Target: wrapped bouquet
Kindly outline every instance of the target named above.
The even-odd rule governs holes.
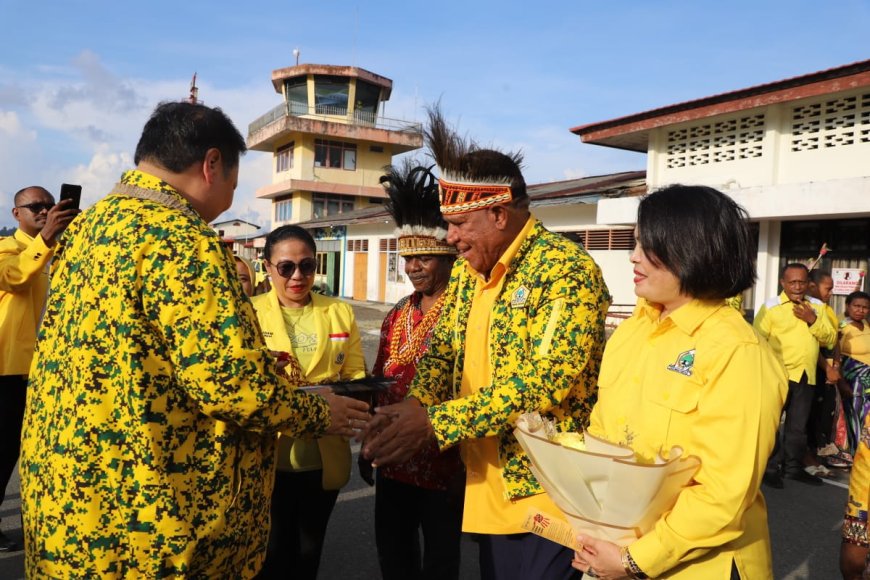
[[[651,530],[657,520],[674,505],[680,492],[690,483],[700,466],[700,460],[693,456],[684,456],[681,447],[672,447],[666,458],[659,456],[652,462],[642,462],[630,448],[613,444],[588,434],[557,432],[550,421],[541,418],[537,412],[521,416],[513,432],[530,459],[533,474],[565,516],[576,534],[581,532],[622,545],[627,545]]]

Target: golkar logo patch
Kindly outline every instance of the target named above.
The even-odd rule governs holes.
[[[511,297],[511,301],[510,303],[512,308],[519,308],[524,307],[529,296],[529,290],[523,285],[516,289]]]
[[[667,366],[667,369],[676,372],[685,376],[691,376],[693,372],[693,368],[695,356],[695,349],[691,349],[691,350],[680,353],[675,363]]]

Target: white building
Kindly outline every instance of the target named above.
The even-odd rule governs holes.
[[[746,307],[756,311],[766,297],[778,294],[779,272],[784,263],[814,259],[825,242],[832,251],[819,264],[825,270],[867,272],[870,246],[870,60],[577,127],[571,130],[587,143],[647,153],[647,185],[650,190],[676,183],[709,185],[727,193],[743,206],[758,225],[758,282],[753,292],[748,293]],[[602,199],[597,205],[596,224],[634,224],[638,198]],[[622,296],[624,280],[608,280],[613,293]],[[841,315],[844,299],[841,294],[832,304]]]

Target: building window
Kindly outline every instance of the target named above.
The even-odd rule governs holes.
[[[792,111],[791,132],[791,151],[798,152],[852,145],[859,143],[870,143],[870,92],[866,94],[840,98],[812,104],[795,107]]]
[[[667,132],[667,169],[673,169],[761,157],[763,153],[762,144],[764,134],[765,118],[764,113],[731,119]]]
[[[348,240],[348,251],[353,252],[368,252],[368,239],[357,239],[355,240]]]
[[[355,109],[358,114],[362,114],[367,116],[373,121],[375,117],[379,103],[381,88],[377,86],[358,79],[356,80],[356,98]]]
[[[292,198],[275,202],[275,221],[282,222],[288,222],[292,220]]]
[[[348,106],[349,80],[347,77],[332,76],[315,76],[315,105],[317,114],[340,115],[346,115]]]
[[[289,144],[281,147],[276,150],[276,173],[285,172],[293,168],[294,154],[294,141]]]
[[[318,252],[316,255],[316,259],[317,265],[316,274],[319,276],[326,276],[328,273],[328,265],[329,261],[327,252]]]
[[[314,167],[338,168],[352,171],[356,171],[356,158],[357,148],[356,144],[337,141],[332,141],[317,139],[315,141],[315,156]]]
[[[291,79],[285,82],[285,90],[286,100],[290,108],[290,112],[295,115],[308,113],[308,100],[307,77],[304,76]]]
[[[379,248],[381,253],[382,259],[386,259],[387,268],[386,277],[388,282],[403,283],[405,279],[403,275],[404,271],[404,258],[398,255],[398,246],[397,239],[392,238],[390,239],[381,239]]]
[[[598,229],[582,230],[574,232],[567,232],[563,234],[570,239],[583,245],[586,250],[633,250],[635,245],[634,233],[634,229],[624,228],[616,228],[612,229]]]
[[[353,199],[341,196],[318,194],[314,194],[312,201],[313,207],[313,219],[336,215],[353,211],[354,207]]]

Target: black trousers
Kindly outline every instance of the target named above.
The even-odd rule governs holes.
[[[383,580],[456,580],[459,576],[461,530],[464,495],[464,479],[446,491],[426,489],[381,476],[378,469],[375,493],[375,528],[378,557]],[[421,550],[419,534],[420,529],[423,535],[423,545]]]
[[[777,438],[774,449],[767,465],[767,472],[775,472],[782,465],[783,472],[787,475],[794,474],[804,469],[802,460],[807,450],[807,424],[814,396],[814,385],[808,384],[805,372],[799,382],[789,381],[788,386],[788,392],[783,410],[786,414],[785,422],[781,425]]]
[[[19,457],[22,425],[25,408],[27,377],[18,375],[2,375],[0,379],[0,491],[5,497],[5,491]]]
[[[289,472],[277,471],[271,505],[271,526],[265,563],[258,577],[262,579],[273,579],[316,580],[328,522],[338,496],[338,490],[322,490],[322,470],[303,472]]]
[[[533,534],[481,535],[479,544],[481,580],[527,580],[531,579],[564,580],[578,580],[582,575],[570,565],[575,553],[570,549]]]

